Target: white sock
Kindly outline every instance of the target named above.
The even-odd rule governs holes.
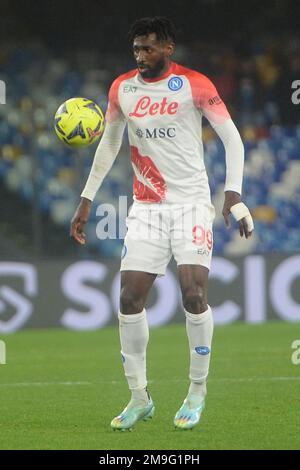
[[[144,308],[141,313],[126,315],[119,312],[119,328],[121,347],[121,352],[125,374],[129,388],[132,393],[132,401],[148,402],[146,371],[146,350],[149,338],[149,330],[146,315],[146,311]]]
[[[199,405],[205,397],[206,393],[206,379],[208,375],[211,352],[211,346],[213,331],[213,320],[211,308],[208,305],[208,309],[204,312],[200,314],[193,314],[185,310],[186,320],[186,329],[189,342],[190,352],[190,372],[189,377],[191,381],[188,397],[192,400],[194,406]]]

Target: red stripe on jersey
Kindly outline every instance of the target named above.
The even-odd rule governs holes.
[[[122,113],[120,106],[118,95],[119,91],[119,87],[122,82],[133,77],[138,73],[137,68],[126,73],[121,75],[115,79],[110,88],[108,98],[108,106],[105,117],[108,122],[116,121]]]
[[[131,157],[132,165],[134,170],[133,191],[136,199],[143,202],[154,203],[160,202],[166,197],[167,187],[164,179],[152,160],[149,156],[141,156],[137,147],[131,146]]]
[[[204,115],[208,120],[214,124],[220,124],[224,122],[228,119],[230,119],[230,115],[224,103],[220,97],[215,87],[209,78],[198,72],[182,66],[178,64],[174,64],[177,66],[173,68],[173,73],[177,75],[184,75],[189,81],[191,86],[194,104]]]

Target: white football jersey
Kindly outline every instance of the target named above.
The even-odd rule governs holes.
[[[223,123],[231,117],[211,81],[205,75],[172,62],[169,68],[165,74],[155,79],[143,79],[136,69],[120,76],[113,82],[109,94],[109,103],[106,115],[107,122],[114,122],[118,120],[127,122],[131,154],[131,160],[134,172],[133,192],[135,201],[153,203],[165,202],[176,203],[192,203],[201,201],[210,203],[210,192],[206,170],[204,165],[202,135],[202,115],[206,117],[213,126]]]

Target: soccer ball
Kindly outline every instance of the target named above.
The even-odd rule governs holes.
[[[66,100],[60,107],[59,107],[55,115],[55,131],[60,140],[71,146],[86,146],[98,140],[103,133],[104,129],[104,116],[100,107],[91,100],[85,98],[77,97]]]

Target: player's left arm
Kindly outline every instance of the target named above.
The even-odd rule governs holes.
[[[245,236],[247,238],[251,236],[254,228],[253,220],[249,210],[241,200],[244,160],[244,147],[239,132],[231,119],[229,118],[223,124],[212,125],[221,139],[225,148],[226,158],[226,178],[224,192],[225,190],[225,198],[222,212],[224,217],[227,228],[230,230],[231,226],[230,213],[237,220],[241,237]]]
[[[242,187],[244,160],[244,147],[239,133],[229,114],[225,105],[219,96],[217,90],[210,80],[205,77],[206,79],[202,88],[201,99],[201,110],[219,136],[223,143],[226,155],[226,178],[224,191],[225,195],[223,210],[223,214],[227,228],[231,228],[230,213],[237,220],[239,228],[240,236],[250,237],[254,228],[253,220],[249,210],[243,202],[241,197],[242,191]]]

